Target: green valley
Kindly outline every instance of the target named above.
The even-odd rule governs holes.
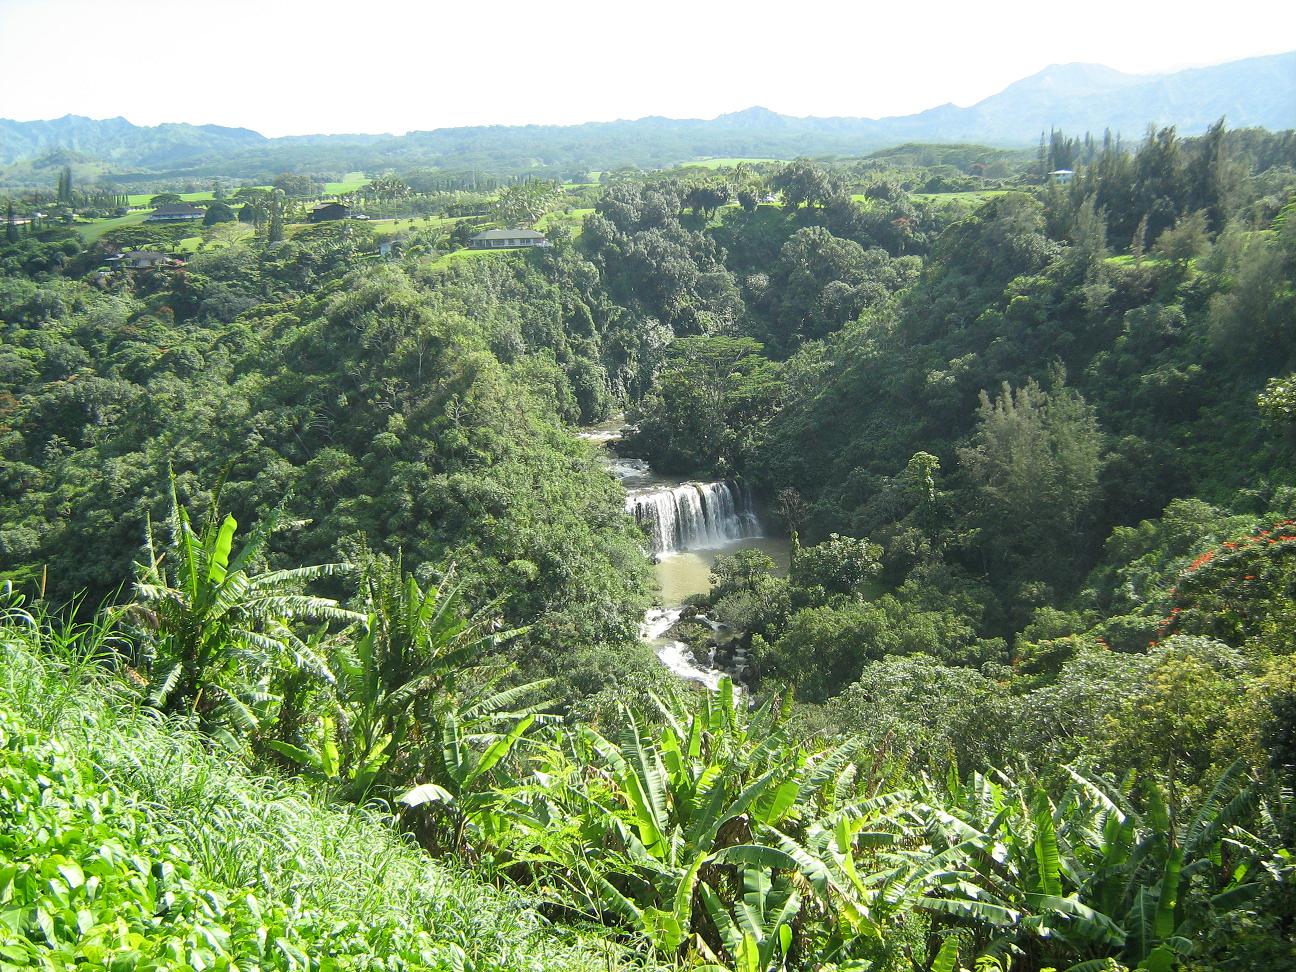
[[[644,119],[655,140],[621,145],[618,125],[481,129],[459,153],[366,154],[383,136],[293,136],[290,168],[247,162],[261,137],[246,129],[175,125],[151,136],[156,169],[119,178],[77,159],[20,167],[0,207],[0,970],[702,970],[716,972],[1215,972],[1296,967],[1296,132],[1255,127],[1149,127],[1142,139],[1053,129],[1034,147],[859,137],[860,119],[792,119],[754,108],[702,128]],[[7,122],[41,145],[65,129],[123,160],[134,125]],[[1151,95],[1142,82],[1096,73],[1089,103]],[[399,145],[444,144],[445,134],[412,131]],[[794,159],[798,131],[825,147]]]

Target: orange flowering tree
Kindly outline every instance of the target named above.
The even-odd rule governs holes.
[[[1159,638],[1177,633],[1207,635],[1232,645],[1274,654],[1290,654],[1296,651],[1296,520],[1281,520],[1270,527],[1227,542],[1198,556],[1185,570],[1172,592],[1170,612],[1158,630]]]

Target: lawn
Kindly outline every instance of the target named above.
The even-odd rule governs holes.
[[[323,194],[328,195],[344,195],[355,191],[368,184],[371,180],[365,176],[363,172],[348,172],[341,181],[326,183],[323,188]]]
[[[585,218],[596,211],[592,208],[579,208],[575,209],[558,211],[545,214],[535,227],[542,232],[548,232],[555,227],[561,225],[566,226],[571,232],[574,237],[579,237],[583,229]]]
[[[394,219],[379,219],[364,221],[373,231],[376,238],[384,238],[396,236],[404,232],[431,229],[451,229],[462,217],[410,217]]]
[[[85,242],[91,243],[102,237],[105,233],[118,228],[142,224],[150,214],[149,210],[130,213],[126,216],[75,223],[73,228],[79,233]]]
[[[1126,267],[1131,267],[1135,266],[1135,261],[1132,254],[1121,254],[1110,256],[1105,258],[1105,262],[1113,266]],[[1165,262],[1160,258],[1145,254],[1142,260],[1143,265],[1148,266],[1155,265]]]
[[[93,243],[110,231],[120,228],[142,225],[150,214],[150,211],[139,211],[120,217],[76,223],[73,228],[78,232],[86,243]],[[198,250],[203,240],[202,234],[197,234],[172,243],[163,242],[158,247],[171,252],[191,254]]]
[[[151,199],[158,195],[163,194],[167,190],[159,190],[154,192],[130,194],[127,201],[131,207],[145,207],[149,206]],[[178,194],[183,201],[187,202],[210,201],[215,197],[212,190],[205,191],[184,193]],[[238,205],[237,201],[232,198],[238,187],[226,187],[227,201],[230,205]],[[269,189],[269,186],[260,186],[254,188]]]

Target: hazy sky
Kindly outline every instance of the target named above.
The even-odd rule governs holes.
[[[74,113],[99,118],[121,115],[138,124],[180,121],[250,127],[269,135],[327,132],[393,132],[472,124],[567,123],[658,115],[705,118],[755,105],[790,114],[877,116],[909,113],[947,102],[968,105],[1051,63],[1089,61],[1140,74],[1201,65],[1296,48],[1296,2],[1123,0],[910,2],[801,0],[724,2],[713,0],[478,0],[0,0],[0,117],[28,120]]]

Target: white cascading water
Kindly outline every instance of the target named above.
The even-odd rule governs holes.
[[[744,485],[732,482],[663,484],[645,460],[609,454],[609,470],[627,489],[626,509],[647,529],[654,557],[659,560],[689,551],[721,547],[735,541],[764,536],[749,490]],[[679,677],[699,683],[714,691],[725,673],[710,664],[703,668],[685,643],[668,637],[667,632],[682,618],[683,608],[679,605],[648,610],[640,627],[640,638],[650,645],[661,662]],[[588,440],[608,445],[620,439],[624,426],[615,418],[601,426],[579,433]],[[736,667],[736,675],[745,670],[745,661]]]
[[[682,616],[682,608],[656,608],[648,611],[640,627],[640,638],[651,646],[664,666],[682,678],[700,683],[713,691],[717,689],[723,673],[716,668],[702,668],[695,663],[686,643],[665,637],[666,633]]]
[[[625,507],[646,529],[652,541],[652,551],[657,557],[683,551],[717,547],[736,540],[762,536],[761,526],[754,512],[749,493],[741,484],[726,482],[688,483],[677,486],[645,490],[628,494]]]
[[[658,559],[689,551],[723,546],[738,540],[763,536],[762,527],[755,513],[749,492],[743,485],[729,482],[714,482],[639,489],[627,494],[626,507],[651,537],[653,553]],[[709,663],[706,668],[699,665],[686,644],[668,637],[666,633],[683,615],[680,606],[649,610],[640,629],[641,638],[652,646],[659,660],[669,669],[682,678],[700,683],[714,691],[724,673]],[[629,466],[620,473],[624,481],[646,471],[646,467]]]

